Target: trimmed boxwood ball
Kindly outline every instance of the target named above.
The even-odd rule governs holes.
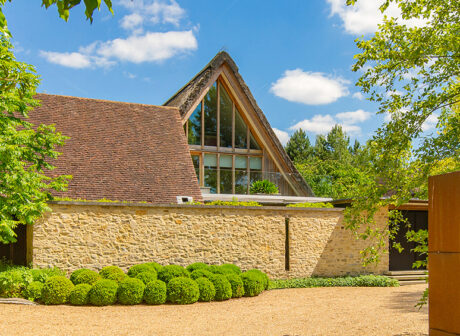
[[[226,273],[230,273],[241,274],[241,269],[237,266],[233,264],[223,264],[219,267]]]
[[[198,269],[194,271],[190,274],[190,277],[195,280],[199,278],[204,277],[210,279],[214,277],[215,275],[215,274],[207,270],[202,269]]]
[[[87,269],[85,269],[80,272],[77,275],[73,280],[74,285],[83,284],[89,284],[91,285],[101,279],[101,277],[97,272]]]
[[[215,274],[219,274],[223,275],[226,274],[226,270],[221,268],[219,265],[210,265],[208,269],[211,272]]]
[[[140,264],[130,267],[127,273],[128,275],[129,276],[134,278],[138,274],[142,272],[152,272],[156,273],[156,269],[152,265],[144,263],[145,264]]]
[[[182,266],[176,265],[166,265],[168,266],[163,266],[161,270],[159,271],[157,275],[158,279],[163,281],[163,282],[167,283],[172,279],[178,277],[189,277],[190,275],[188,271],[184,268]]]
[[[67,302],[70,293],[74,286],[70,280],[63,276],[53,276],[48,279],[45,283],[42,290],[42,302],[48,305],[52,305],[63,304]]]
[[[90,271],[89,269],[85,268],[81,268],[76,270],[71,273],[70,278],[71,282],[75,284],[75,282],[74,282],[77,276],[82,272],[86,271]]]
[[[244,288],[244,296],[251,297],[259,295],[264,289],[264,285],[262,277],[254,272],[245,272],[240,275],[240,276],[243,282]]]
[[[209,279],[202,277],[195,280],[196,284],[197,283],[199,290],[199,301],[206,302],[212,301],[214,299],[216,292],[215,288],[213,284]]]
[[[149,262],[144,264],[149,265],[153,267],[158,274],[158,271],[162,269],[163,266],[161,264],[154,262]]]
[[[215,288],[216,292],[214,299],[214,300],[219,301],[227,300],[231,298],[232,296],[232,288],[230,283],[227,279],[225,275],[217,274],[215,274],[210,280],[213,284]]]
[[[157,272],[145,271],[137,274],[135,277],[136,278],[140,280],[145,284],[149,284],[148,283],[157,279]]]
[[[36,301],[41,299],[42,295],[42,290],[44,285],[42,282],[38,281],[32,281],[27,287],[25,293],[25,298],[32,301]]]
[[[193,280],[187,277],[177,277],[170,280],[167,285],[167,300],[172,303],[177,304],[191,304],[196,302],[199,298],[200,294],[198,284]]]
[[[117,295],[118,283],[114,280],[105,279],[101,279],[95,283],[92,287],[89,292],[89,303],[94,305],[99,306],[111,305],[115,303],[117,299]]]
[[[89,291],[91,290],[92,286],[92,285],[86,283],[82,283],[75,286],[70,293],[69,298],[69,300],[70,304],[75,305],[84,305],[88,304],[89,298]]]
[[[102,268],[99,274],[102,278],[119,282],[125,279],[127,276],[123,271],[122,269],[116,266],[107,266],[103,268]]]
[[[166,283],[160,280],[156,280],[149,282],[146,286],[144,292],[144,299],[147,304],[152,305],[158,305],[162,304],[166,302],[167,294],[167,290]]]
[[[193,263],[187,266],[186,269],[187,271],[192,272],[196,270],[201,269],[208,270],[209,266],[209,265],[206,264],[201,262],[195,262],[197,263]]]
[[[242,280],[240,276],[236,274],[230,273],[232,274],[226,274],[226,279],[230,282],[232,290],[232,298],[239,298],[243,296],[244,294],[244,285]]]
[[[261,277],[262,281],[263,281],[264,289],[268,289],[269,283],[269,279],[266,273],[263,272],[257,269],[251,269],[246,272],[254,273]]]
[[[127,305],[131,305],[138,304],[142,302],[144,293],[145,285],[140,279],[134,278],[127,278],[119,283],[117,294],[118,302]]]

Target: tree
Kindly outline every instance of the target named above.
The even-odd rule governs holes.
[[[367,174],[374,177],[371,183],[356,186],[355,200],[352,205],[346,212],[347,227],[357,232],[362,227],[361,238],[371,238],[378,243],[363,251],[367,262],[378,261],[391,232],[389,228],[381,229],[373,226],[373,217],[377,210],[384,206],[391,205],[399,206],[412,198],[427,198],[427,177],[435,171],[441,173],[460,169],[460,114],[456,105],[460,100],[460,2],[456,0],[384,0],[380,11],[384,12],[391,3],[399,7],[405,20],[417,19],[423,21],[422,25],[412,28],[393,18],[385,18],[378,30],[370,40],[358,39],[356,44],[362,53],[355,55],[356,62],[353,71],[365,71],[357,83],[369,100],[379,103],[379,114],[387,113],[391,120],[377,130],[366,149],[369,160],[365,168]],[[426,132],[426,122],[436,122],[436,131],[430,133]],[[390,192],[393,196],[386,198],[382,197]],[[352,5],[356,0],[348,0],[348,4]],[[439,162],[450,162],[441,166]]]
[[[33,224],[45,211],[49,210],[47,203],[50,199],[52,190],[60,191],[65,189],[70,176],[51,176],[51,171],[54,167],[50,161],[57,158],[59,154],[57,148],[63,145],[66,138],[55,130],[53,126],[39,125],[33,125],[27,121],[28,113],[40,103],[34,98],[39,81],[33,66],[17,61],[12,51],[13,47],[9,40],[10,36],[1,6],[5,4],[7,0],[0,0],[0,243],[8,243],[16,241],[14,229],[21,224]],[[67,20],[71,8],[80,3],[80,0],[42,0],[43,5],[47,8],[53,4],[57,5],[59,15]],[[95,8],[99,8],[101,2],[97,0],[85,0],[86,16],[91,20]],[[104,0],[107,6],[111,11],[111,4],[110,0]]]
[[[285,149],[288,155],[293,162],[299,162],[303,161],[307,159],[311,156],[313,152],[313,148],[311,146],[310,141],[305,131],[298,129],[294,133],[290,138],[286,145]]]

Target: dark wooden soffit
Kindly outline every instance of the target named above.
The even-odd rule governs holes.
[[[211,79],[216,77],[216,72],[221,71],[223,64],[229,68],[231,73],[235,78],[241,90],[255,112],[256,117],[265,130],[268,138],[286,168],[286,173],[291,174],[287,176],[293,183],[300,194],[299,196],[313,197],[314,193],[310,187],[301,176],[288,156],[278,138],[271,127],[263,112],[258,105],[249,88],[239,73],[238,68],[234,61],[227,52],[223,51],[217,54],[202,70],[185,85],[168,100],[164,105],[178,108],[183,119],[197,101],[202,95],[203,91],[207,89],[212,83],[210,83]]]

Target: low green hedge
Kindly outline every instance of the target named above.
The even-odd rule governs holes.
[[[166,303],[167,293],[166,283],[160,280],[155,280],[150,282],[146,285],[144,292],[144,299],[147,304],[152,305],[158,305]]]
[[[89,292],[89,303],[98,306],[103,306],[110,305],[114,304],[117,300],[117,296],[118,284],[116,280],[103,279],[98,281],[94,284]]]
[[[210,279],[214,277],[214,273],[211,272],[207,270],[203,269],[198,269],[194,271],[190,274],[190,277],[195,280],[199,278],[204,277]]]
[[[83,269],[73,278],[73,282],[71,279],[74,285],[83,284],[87,284],[91,285],[101,279],[101,277],[97,272],[87,269]]]
[[[146,284],[157,279],[157,274],[158,273],[149,271],[145,271],[137,274],[135,277],[136,278],[140,280],[145,284]]]
[[[131,267],[129,269],[127,273],[129,277],[136,277],[136,275],[142,272],[148,272],[157,273],[156,270],[156,269],[152,264],[148,263],[144,263],[142,264],[138,264]]]
[[[263,272],[257,269],[251,269],[246,272],[247,273],[253,273],[260,277],[262,280],[263,285],[265,290],[268,289],[269,285],[269,279],[266,273]]]
[[[194,303],[199,300],[200,293],[198,285],[195,281],[187,277],[177,277],[170,280],[167,285],[167,298],[168,302],[175,304],[190,304]]]
[[[242,280],[240,276],[236,274],[230,273],[232,274],[227,274],[225,275],[227,279],[230,283],[232,291],[232,298],[238,298],[243,296],[244,294],[244,285]]]
[[[75,305],[87,305],[89,302],[89,293],[92,287],[92,285],[86,283],[82,283],[75,286],[70,293],[69,298],[69,300],[70,304]]]
[[[132,305],[141,303],[143,299],[144,293],[145,285],[140,279],[134,278],[127,278],[119,283],[117,294],[118,302],[125,305]]]
[[[399,286],[399,282],[396,280],[385,276],[373,275],[363,275],[359,276],[351,276],[341,277],[323,278],[319,277],[301,278],[282,280],[271,280],[270,282],[269,289],[298,288],[325,287],[395,287]]]
[[[74,287],[73,283],[70,280],[63,276],[53,276],[48,279],[45,283],[42,290],[42,295],[41,299],[45,304],[50,305],[57,305],[66,303],[72,290]]]
[[[78,276],[81,273],[85,271],[92,271],[89,269],[85,268],[81,268],[76,270],[71,273],[70,278],[71,282],[75,284],[75,280]]]
[[[42,292],[44,284],[42,282],[38,281],[32,281],[28,286],[25,292],[25,298],[32,301],[36,301],[40,300],[42,296]]]
[[[232,288],[230,283],[226,277],[225,275],[217,274],[215,274],[210,280],[213,284],[215,288],[216,293],[214,299],[217,301],[221,301],[230,299],[232,296]]]
[[[215,296],[216,292],[215,288],[213,284],[209,279],[202,277],[195,280],[196,284],[197,283],[199,290],[199,301],[204,302],[208,302],[213,300]]]
[[[251,297],[259,295],[264,289],[264,281],[262,277],[258,274],[255,272],[245,272],[240,275],[240,276],[242,280],[244,288],[244,296]]]
[[[208,270],[210,266],[202,262],[197,262],[192,264],[191,264],[186,267],[186,270],[190,272],[191,273],[196,270],[201,269]]]
[[[286,207],[292,207],[311,208],[334,208],[334,206],[330,203],[326,203],[322,202],[312,203],[307,202],[305,203],[295,203],[286,205]]]
[[[119,282],[125,279],[127,276],[123,271],[122,269],[116,266],[109,266],[102,268],[99,274],[102,278]]]
[[[159,280],[163,281],[163,282],[167,283],[172,279],[178,277],[189,277],[190,275],[188,271],[183,267],[178,265],[166,265],[168,266],[163,266],[161,270],[159,271],[157,275]]]

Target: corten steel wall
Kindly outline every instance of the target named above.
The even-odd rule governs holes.
[[[339,275],[365,273],[382,273],[388,270],[388,256],[376,267],[364,269],[361,265],[360,252],[367,243],[354,238],[351,232],[343,227],[343,209],[306,209],[279,207],[227,207],[176,205],[164,206],[141,204],[114,204],[61,202],[51,205],[52,211],[33,227],[33,264],[39,267],[57,266],[67,271],[82,267],[98,270],[107,265],[117,265],[125,269],[136,263],[154,261],[164,264],[175,264],[186,265],[198,261],[212,264],[235,263],[243,269],[260,268],[274,278],[306,277],[313,275]],[[376,219],[383,226],[388,214],[385,208]]]
[[[460,335],[460,330],[460,171],[453,173],[429,177],[429,242],[428,246],[429,250],[429,317],[430,335],[437,336]]]

